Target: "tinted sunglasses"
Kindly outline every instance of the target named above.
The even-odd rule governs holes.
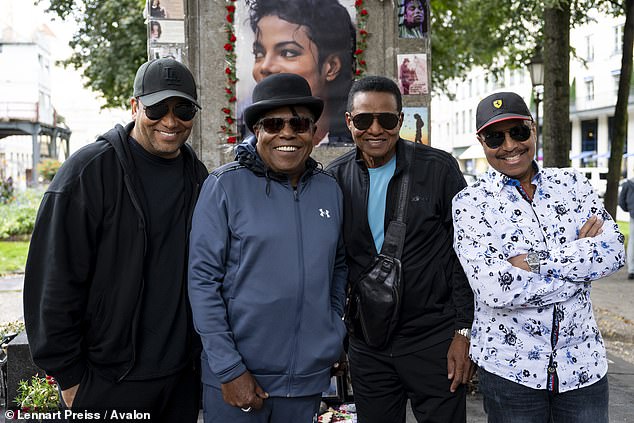
[[[483,139],[487,146],[492,149],[496,149],[500,147],[505,141],[505,134],[508,132],[511,138],[516,141],[522,142],[526,141],[530,138],[531,132],[531,128],[527,126],[522,124],[511,128],[507,130],[503,131],[488,131],[483,133]]]
[[[313,119],[308,117],[294,116],[289,118],[269,117],[263,118],[256,124],[264,129],[267,133],[276,134],[280,132],[285,126],[288,123],[291,129],[296,133],[303,133],[309,131],[313,124]]]
[[[355,127],[359,130],[366,130],[372,125],[375,118],[376,118],[378,122],[384,129],[389,130],[394,129],[398,124],[400,120],[399,115],[392,113],[360,113],[354,116],[351,116],[351,119]]]
[[[176,104],[171,108],[175,117],[183,121],[191,121],[195,116],[198,108],[192,102],[184,101]],[[162,101],[151,106],[143,106],[146,117],[151,120],[159,120],[169,113],[170,107],[167,101]]]

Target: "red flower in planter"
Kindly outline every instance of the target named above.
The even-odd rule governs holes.
[[[227,138],[227,143],[234,144],[237,142],[237,138],[235,136],[231,136]]]

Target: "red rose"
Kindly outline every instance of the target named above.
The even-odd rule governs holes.
[[[356,75],[359,76],[357,75],[361,75],[361,70],[359,69],[356,70]]]
[[[368,14],[368,13],[366,9],[362,9],[364,10],[361,10],[360,14],[363,16],[369,15]]]
[[[363,50],[361,49],[357,49],[354,54],[357,55],[359,55],[363,53]]]
[[[358,7],[362,5],[363,4],[363,0],[356,0],[355,2],[355,6]]]
[[[359,63],[360,65],[364,66],[366,65],[366,61],[364,60],[360,60]]]
[[[235,96],[233,96],[229,98],[228,101],[231,102],[236,102],[237,100]]]
[[[234,5],[228,5],[230,6],[226,6],[226,10],[231,13],[235,12],[236,8]]]
[[[228,114],[232,113],[230,112],[232,111],[228,108],[223,108],[221,109],[223,113]]]
[[[225,119],[228,124],[232,124],[233,123],[233,119],[230,117],[226,117],[226,119]]]
[[[227,74],[231,74],[231,70],[228,66],[225,70],[226,75]]]
[[[224,45],[224,49],[229,52],[232,51],[233,51],[233,45],[229,43],[227,43]]]
[[[235,136],[231,136],[227,138],[227,143],[234,144],[237,142],[237,138]]]
[[[360,35],[363,35],[364,36],[368,34],[368,32],[366,30],[362,29],[359,31]]]
[[[235,42],[237,40],[236,36],[232,33],[229,39],[230,41],[231,42]]]
[[[231,15],[227,15],[226,17],[226,21],[230,23],[233,23],[233,16]]]

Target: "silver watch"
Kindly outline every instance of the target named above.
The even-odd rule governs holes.
[[[524,260],[528,265],[530,269],[531,272],[538,274],[540,273],[540,254],[537,252],[529,252]]]
[[[466,338],[470,341],[471,337],[471,329],[467,328],[461,328],[463,329],[459,329],[455,330],[455,333],[460,335]]]

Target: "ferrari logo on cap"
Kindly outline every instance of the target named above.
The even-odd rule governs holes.
[[[493,101],[493,106],[498,109],[502,107],[502,100],[500,99],[496,100]]]

